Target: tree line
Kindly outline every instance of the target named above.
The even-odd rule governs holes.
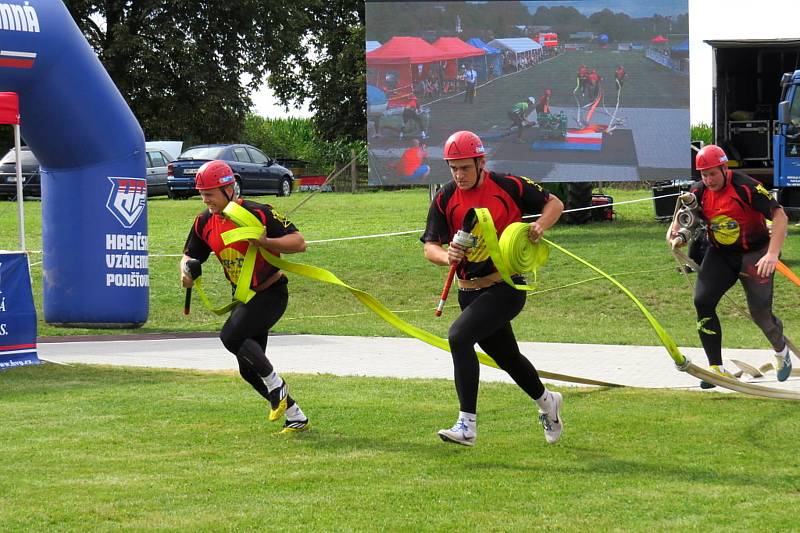
[[[188,144],[240,141],[252,105],[251,94],[265,78],[283,106],[298,106],[307,99],[316,133],[322,140],[351,142],[364,139],[366,134],[364,64],[364,0],[269,0],[174,0],[167,2],[152,0],[63,0],[71,14],[139,121],[147,139],[179,139]]]

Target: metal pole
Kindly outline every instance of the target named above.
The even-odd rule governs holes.
[[[357,191],[357,180],[358,176],[357,169],[356,157],[356,153],[355,149],[351,149],[351,161],[350,165],[351,177],[351,192],[354,193]]]
[[[19,228],[19,238],[21,251],[26,251],[24,217],[23,194],[21,159],[21,149],[20,124],[13,124],[14,131],[16,168],[16,182]]]

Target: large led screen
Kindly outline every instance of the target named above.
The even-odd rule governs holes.
[[[443,183],[451,178],[442,158],[443,142],[453,131],[472,130],[484,140],[489,169],[526,176],[546,182],[666,180],[688,178],[690,166],[688,0],[586,0],[578,1],[406,2],[366,2],[367,97],[370,185]]]

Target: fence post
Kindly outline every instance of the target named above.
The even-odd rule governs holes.
[[[351,192],[354,193],[357,191],[357,184],[358,176],[356,159],[356,153],[355,149],[351,149],[351,161],[350,165],[351,183]]]

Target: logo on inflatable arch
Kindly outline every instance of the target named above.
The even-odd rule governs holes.
[[[136,222],[144,211],[147,199],[147,183],[145,179],[139,178],[117,177],[109,177],[112,187],[106,205],[108,209],[121,224],[125,228],[131,228]]]

